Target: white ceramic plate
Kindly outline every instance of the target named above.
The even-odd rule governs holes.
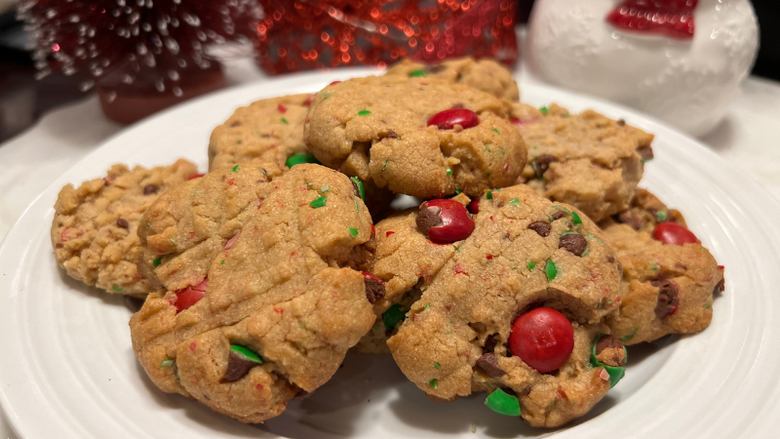
[[[122,299],[73,282],[56,267],[49,240],[49,230],[57,191],[68,182],[78,183],[102,175],[111,164],[119,162],[149,166],[166,164],[183,155],[205,169],[207,140],[212,129],[228,117],[236,107],[260,98],[318,90],[333,80],[370,74],[371,70],[357,69],[305,75],[228,90],[179,106],[119,134],[60,177],[34,201],[8,235],[0,249],[0,381],[2,405],[15,428],[23,438],[146,438],[289,437],[293,438],[520,437],[556,434],[560,437],[617,437],[736,438],[775,437],[780,428],[780,323],[780,311],[780,260],[778,256],[780,207],[757,186],[698,143],[631,110],[551,88],[521,84],[524,100],[540,105],[555,101],[577,111],[590,107],[655,133],[656,159],[648,165],[644,184],[670,205],[681,208],[695,233],[726,267],[726,292],[714,302],[715,315],[711,326],[701,334],[630,349],[631,359],[626,378],[586,417],[564,430],[531,429],[517,419],[499,416],[483,406],[484,395],[474,395],[452,404],[433,403],[405,379],[389,357],[350,355],[333,380],[304,401],[293,401],[285,413],[261,426],[248,426],[217,414],[181,396],[164,394],[155,388],[133,357],[127,323],[131,312]]]

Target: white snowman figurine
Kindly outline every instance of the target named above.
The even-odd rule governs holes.
[[[758,44],[757,22],[750,0],[536,0],[529,24],[525,56],[528,66],[536,76],[563,87],[602,97],[637,108],[695,136],[703,135],[712,129],[722,118],[755,60]]]

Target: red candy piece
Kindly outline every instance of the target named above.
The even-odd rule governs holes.
[[[206,278],[199,284],[194,286],[190,286],[175,292],[177,297],[174,304],[176,307],[178,313],[189,308],[203,298],[208,284],[208,278]]]
[[[427,126],[436,126],[440,129],[448,130],[453,129],[455,125],[460,125],[465,129],[479,125],[479,118],[477,114],[471,110],[460,108],[454,108],[452,109],[444,110],[432,116],[427,122]]]
[[[677,39],[692,39],[694,35],[694,11],[699,0],[625,0],[605,18],[607,22],[625,31],[660,35]]]
[[[513,354],[518,356],[527,364],[541,373],[551,372],[561,367],[569,358],[574,346],[574,332],[571,324],[566,317],[556,310],[542,307],[530,311],[519,316],[513,323],[509,339],[509,346]]]
[[[459,202],[449,199],[437,199],[435,200],[427,201],[421,204],[418,216],[418,227],[421,232],[425,233],[432,242],[439,244],[447,244],[465,239],[473,232],[475,225],[466,208]]]
[[[471,201],[467,207],[468,211],[473,214],[478,214],[479,212],[479,205],[480,199],[476,199]]]
[[[203,177],[206,174],[200,173],[198,174],[194,174],[189,177],[188,180],[190,180]]]
[[[660,241],[664,244],[682,245],[686,243],[698,243],[699,241],[695,235],[686,228],[678,224],[670,222],[665,222],[657,225],[653,231],[653,238]]]

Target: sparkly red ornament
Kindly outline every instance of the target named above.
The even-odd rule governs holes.
[[[268,73],[275,74],[310,69],[318,69],[352,65],[375,65],[382,68],[405,57],[427,62],[434,62],[453,57],[472,56],[476,58],[492,57],[510,65],[518,59],[518,49],[514,29],[516,4],[514,0],[332,0],[328,1],[306,0],[259,0],[265,10],[265,17],[258,25],[258,64]]]
[[[607,22],[625,31],[641,33],[655,34],[677,39],[692,39],[695,31],[694,12],[699,0],[626,0],[606,17]]]
[[[263,13],[255,0],[23,0],[19,5],[19,15],[34,33],[37,49],[34,55],[39,78],[57,72],[85,77],[80,87],[85,91],[96,85],[108,104],[118,98],[124,100],[113,116],[106,110],[108,117],[119,116],[127,122],[148,112],[215,88],[224,83],[224,76],[218,63],[205,52],[208,47],[228,42],[255,41],[257,36],[256,23]]]

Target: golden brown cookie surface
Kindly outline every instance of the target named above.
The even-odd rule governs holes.
[[[130,170],[126,165],[113,165],[106,177],[89,181],[76,188],[69,184],[62,188],[55,204],[55,212],[51,232],[51,238],[57,262],[72,277],[89,285],[94,285],[111,293],[141,295],[152,291],[153,287],[142,275],[135,264],[140,251],[140,241],[135,233],[144,212],[163,192],[184,182],[198,171],[195,165],[183,159],[171,165],[148,169],[138,166]]]
[[[486,188],[507,186],[513,183],[525,164],[525,149],[522,139],[507,119],[510,107],[507,102],[470,87],[434,78],[407,78],[403,76],[389,75],[380,77],[358,78],[330,85],[316,95],[308,114],[309,122],[305,124],[304,136],[315,156],[325,165],[392,191],[424,198],[444,196],[460,191],[477,196]]]
[[[347,266],[355,256],[356,250],[371,239],[372,224],[366,208],[347,177],[318,165],[299,165],[272,182],[273,186],[255,213],[242,226],[240,236],[211,260],[206,279],[184,290],[152,294],[130,323],[134,349],[138,359],[154,383],[163,390],[192,397],[216,411],[246,422],[261,422],[282,413],[288,400],[303,392],[311,392],[326,382],[337,370],[346,353],[371,327],[375,318],[367,294],[367,280],[363,274]]]

